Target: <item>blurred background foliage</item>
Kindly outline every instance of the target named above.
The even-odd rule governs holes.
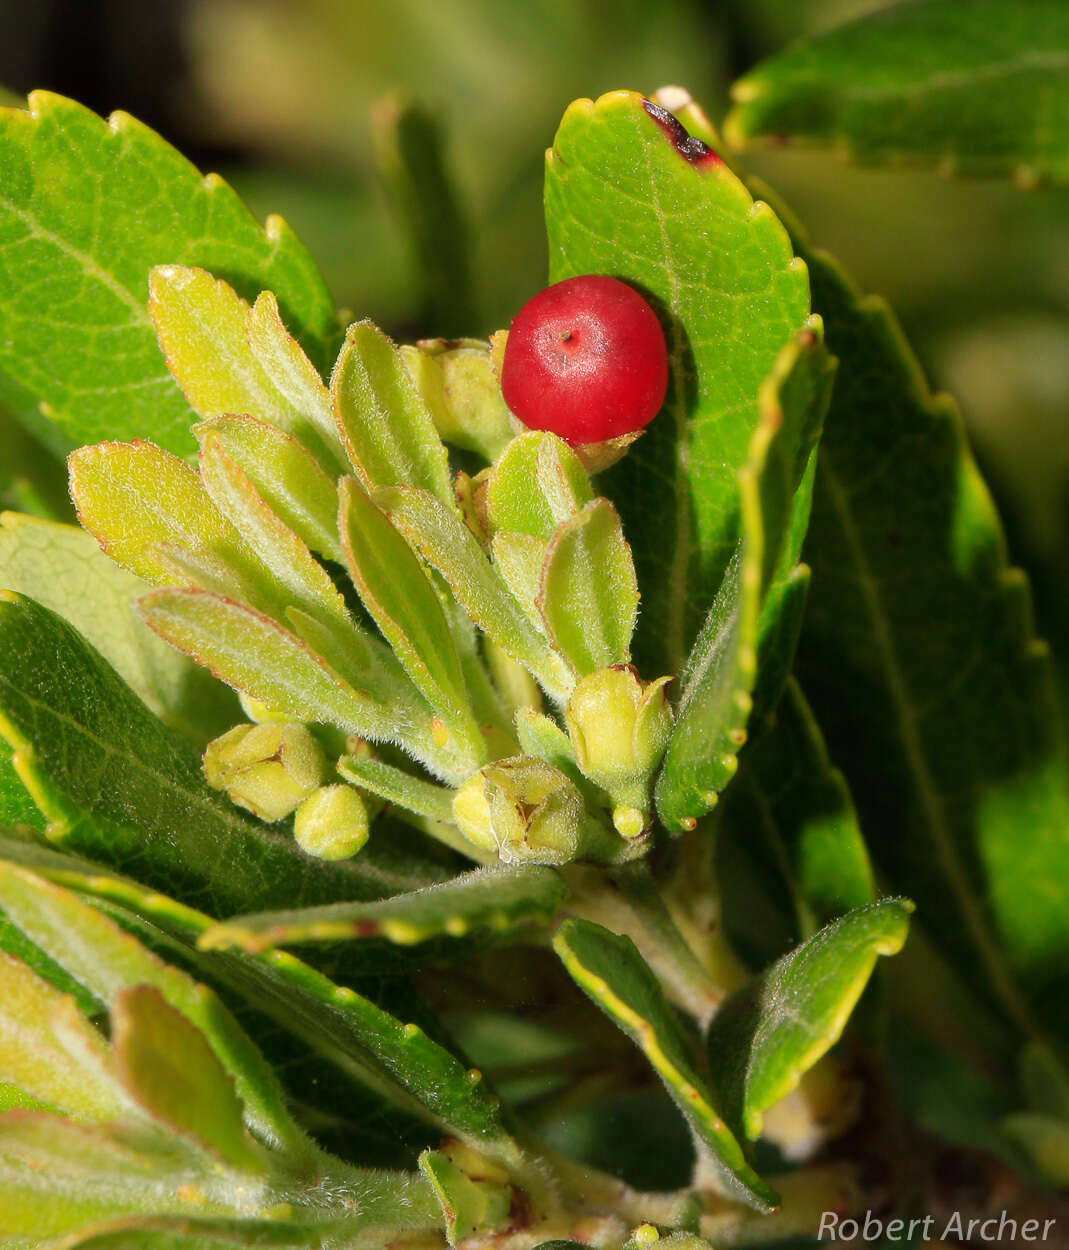
[[[546,261],[541,211],[542,156],[570,99],[623,86],[647,91],[668,82],[682,83],[719,118],[731,80],[794,37],[885,5],[878,0],[531,0],[518,5],[484,0],[167,0],[0,0],[0,83],[18,92],[41,86],[76,97],[102,113],[123,107],[155,127],[203,167],[217,169],[236,186],[259,216],[280,211],[304,239],[328,276],[339,304],[403,337],[486,333],[500,326],[545,279]],[[776,187],[806,223],[814,240],[837,254],[866,289],[888,296],[936,384],[956,393],[1007,525],[1013,555],[1033,576],[1040,631],[1054,643],[1068,691],[1069,593],[1069,189],[1024,193],[1007,184],[947,180],[930,171],[850,169],[829,155],[778,148],[747,155],[747,167]],[[399,203],[383,142],[399,101],[421,104],[438,136],[455,193],[455,251],[432,275]],[[64,507],[58,466],[23,436],[9,429],[2,502],[53,515]],[[433,197],[436,170],[415,193]]]

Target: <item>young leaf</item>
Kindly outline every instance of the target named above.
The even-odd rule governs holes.
[[[350,988],[339,985],[286,952],[270,951],[252,957],[233,952],[196,952],[195,943],[215,925],[210,917],[130,882],[93,875],[90,867],[51,867],[52,852],[37,852],[50,861],[41,872],[60,873],[77,889],[106,901],[101,905],[121,920],[123,928],[70,894],[13,865],[0,863],[0,907],[34,941],[105,1001],[125,985],[151,984],[205,1033],[227,1071],[235,1077],[238,1092],[261,1136],[286,1138],[272,1108],[276,1087],[272,1071],[212,994],[175,967],[165,964],[128,936],[131,932],[156,948],[173,949],[204,974],[307,1043],[313,1052],[349,1079],[384,1091],[389,1100],[448,1131],[490,1142],[502,1137],[497,1104],[476,1070],[468,1070],[415,1023],[406,1024]]]
[[[159,546],[174,546],[212,553],[237,572],[248,567],[247,552],[232,525],[224,518],[208,494],[195,470],[184,460],[151,443],[138,440],[131,443],[108,443],[80,448],[69,457],[70,489],[82,525],[95,537],[104,551],[119,565],[152,584],[174,584],[179,581],[171,567],[158,557]]]
[[[81,1120],[114,1120],[129,1112],[128,1100],[121,1089],[103,1036],[86,1020],[71,997],[60,992],[21,962],[0,952],[0,1076],[32,1097]]]
[[[314,558],[305,544],[270,508],[246,473],[226,452],[219,436],[209,432],[201,437],[200,474],[202,483],[221,514],[229,521],[277,585],[279,598],[330,626],[348,627],[349,619],[342,596],[323,567]]]
[[[755,958],[765,963],[799,941],[812,937],[820,926],[851,910],[872,902],[876,894],[873,874],[850,794],[841,773],[832,765],[819,729],[796,681],[790,680],[770,722],[746,750],[737,777],[725,793],[717,813],[719,870],[740,886],[724,886],[724,899],[727,927],[741,926],[742,939],[752,946]]]
[[[422,340],[418,345],[402,345],[400,351],[430,413],[440,436],[446,443],[475,452],[488,462],[493,462],[513,437],[513,419],[504,401],[487,342],[477,340],[435,340]]]
[[[278,387],[253,350],[249,337],[250,308],[231,286],[202,269],[163,264],[150,273],[148,310],[168,367],[193,410],[204,419],[230,414],[253,416],[289,434],[305,445],[325,469],[337,474],[344,465],[344,456],[336,431],[316,420],[321,406],[294,407]]]
[[[458,740],[459,750],[469,758],[468,773],[486,761],[486,749],[472,710],[453,639],[439,597],[410,546],[356,481],[349,477],[341,482],[339,524],[348,568],[366,609],[377,623],[411,679]]]
[[[403,487],[377,493],[376,501],[401,531],[405,534],[428,563],[444,577],[454,594],[476,624],[508,654],[526,666],[552,696],[562,697],[575,682],[565,665],[535,629],[486,558],[477,541],[453,509],[444,506],[426,491]]]
[[[422,1153],[419,1159],[420,1170],[433,1189],[440,1203],[446,1227],[446,1234],[449,1244],[454,1247],[477,1232],[493,1232],[507,1222],[512,1196],[510,1188],[491,1182],[472,1180],[442,1152],[429,1150]]]
[[[728,997],[714,1017],[708,1035],[708,1054],[714,1081],[722,1097],[726,1118],[752,1140],[760,1136],[764,1112],[794,1089],[803,1075],[837,1041],[880,956],[895,955],[905,943],[912,903],[894,898],[851,911],[774,964],[765,974]]]
[[[198,942],[202,950],[236,946],[251,954],[279,945],[382,936],[395,943],[409,946],[439,935],[457,937],[484,927],[499,933],[533,922],[549,922],[568,892],[560,876],[551,868],[536,866],[481,868],[445,882],[374,904],[346,903],[297,911],[266,913],[235,918],[208,930]]]
[[[554,948],[578,986],[642,1049],[708,1153],[709,1159],[725,1195],[760,1211],[770,1211],[778,1205],[777,1195],[760,1179],[747,1162],[740,1145],[718,1115],[710,1092],[695,1070],[686,1038],[655,976],[629,938],[618,936],[594,922],[573,918],[565,921],[554,940]]]
[[[155,637],[138,618],[130,602],[146,589],[145,583],[105,557],[91,536],[79,528],[13,513],[0,514],[0,587],[31,597],[67,619],[91,643],[154,712],[201,747],[239,719],[239,709],[231,693],[200,668]]]
[[[351,325],[331,378],[331,392],[335,416],[349,458],[368,493],[384,487],[407,485],[423,488],[449,507],[455,506],[446,453],[428,411],[396,346],[368,320]]]
[[[222,272],[246,296],[268,287],[277,293],[288,321],[319,367],[325,366],[334,348],[336,324],[332,301],[309,255],[277,216],[263,230],[232,191],[215,175],[205,178],[161,138],[126,114],[114,113],[107,123],[74,102],[43,91],[29,96],[29,110],[5,109],[0,114],[0,232],[10,246],[0,285],[5,331],[0,350],[0,397],[38,429],[50,429],[52,445],[63,451],[80,444],[142,436],[182,455],[193,450],[190,408],[168,374],[147,313],[148,275],[153,266],[178,260]],[[41,317],[41,291],[63,291],[63,323],[78,332],[59,333]]]
[[[105,1228],[96,1223],[51,1245],[49,1250],[322,1250],[332,1232],[331,1226],[318,1221],[308,1225],[272,1218],[268,1220],[205,1218],[154,1215],[107,1221]],[[345,1221],[344,1233],[351,1231],[351,1221]],[[393,1220],[383,1220],[384,1226],[393,1227]]]
[[[762,604],[777,570],[786,578],[791,572],[779,567],[784,553],[794,554],[789,537],[794,519],[794,494],[804,473],[828,400],[830,373],[826,353],[814,327],[805,329],[783,349],[775,367],[760,389],[761,422],[753,434],[748,459],[738,476],[741,505],[741,540],[687,663],[675,727],[655,790],[658,810],[665,825],[674,832],[693,827],[695,820],[714,806],[720,793],[736,771],[738,751],[745,742],[755,680],[760,629]]]
[[[551,641],[579,676],[630,660],[629,646],[638,612],[639,592],[630,550],[623,536],[619,517],[609,500],[596,498],[558,526],[548,544],[542,569],[540,590],[536,602]]]
[[[315,428],[320,442],[330,449],[330,460],[344,466],[345,460],[332,410],[330,394],[315,366],[287,330],[282,319],[277,298],[271,290],[264,290],[256,298],[246,317],[246,333],[251,350],[263,371],[292,408],[303,416],[307,424],[301,427],[300,437],[317,446],[310,429]]]
[[[602,477],[603,489],[617,504],[633,548],[644,605],[633,649],[643,671],[676,673],[731,559],[738,532],[737,476],[758,418],[757,393],[782,347],[810,312],[805,266],[793,257],[788,235],[767,205],[754,201],[738,179],[703,144],[691,142],[671,115],[635,94],[615,91],[595,102],[577,100],[566,112],[547,160],[545,199],[552,281],[586,273],[610,273],[640,287],[664,313],[672,375],[665,409],[621,462]]]
[[[211,991],[161,960],[123,932],[116,923],[71,893],[17,866],[0,862],[0,904],[6,916],[34,943],[98,998],[109,1003],[119,991],[137,986],[152,986],[206,1037],[218,1062],[233,1079],[249,1122],[268,1142],[280,1141],[304,1150],[303,1137],[286,1112],[274,1074],[258,1051]]]
[[[223,1161],[245,1172],[261,1172],[265,1160],[255,1149],[244,1127],[242,1105],[231,1079],[202,1032],[152,985],[135,985],[120,990],[112,1004],[112,1040],[116,1065],[126,1088],[151,1117],[186,1138],[218,1155]]]
[[[215,436],[226,453],[247,475],[270,509],[314,551],[340,563],[342,556],[337,527],[337,493],[335,484],[310,453],[292,436],[254,417],[225,415],[194,426],[194,432],[202,443],[209,433]]]
[[[1013,174],[1024,188],[1046,180],[1063,183],[1069,180],[1069,114],[1065,94],[1065,61],[1069,54],[1069,13],[1059,0],[1030,0],[1025,6],[1010,0],[965,4],[952,0],[930,0],[923,5],[903,5],[871,14],[793,45],[741,78],[731,89],[735,105],[724,130],[736,147],[750,140],[795,138],[831,147],[864,164],[928,161],[944,171],[971,174]]]
[[[1048,653],[1032,634],[1027,582],[1007,564],[1003,534],[950,400],[931,396],[893,318],[882,301],[862,297],[829,257],[811,255],[814,297],[841,368],[822,439],[808,546],[814,577],[799,653],[801,681],[852,789],[871,852],[888,879],[915,899],[926,923],[974,984],[1026,1033],[1035,1031],[1035,1015],[1056,1019],[1069,941],[1069,808],[1066,760],[1056,721]]]
[[[198,902],[220,914],[276,905],[333,901],[347,897],[380,897],[404,886],[405,878],[382,872],[359,860],[328,864],[303,854],[292,842],[245,816],[204,784],[199,754],[189,743],[159,722],[91,647],[66,622],[30,600],[9,594],[0,596],[0,732],[15,749],[18,772],[48,818],[51,840],[113,868],[133,867],[144,882]]]
[[[532,536],[546,543],[558,526],[593,500],[594,496],[586,471],[572,449],[558,437],[550,433],[532,430],[520,434],[512,440],[494,465],[486,484],[486,510],[491,532],[510,531]]]
[[[353,687],[294,634],[240,603],[199,590],[163,589],[144,595],[136,602],[143,617],[158,635],[208,668],[227,683],[292,720],[331,722],[347,733],[357,733],[377,741],[396,741],[403,730],[395,712]]]
[[[0,1236],[7,1244],[39,1246],[59,1235],[97,1226],[107,1218],[138,1214],[186,1214],[192,1206],[201,1215],[234,1214],[234,1206],[218,1198],[219,1185],[211,1198],[205,1191],[208,1178],[196,1160],[158,1139],[132,1141],[122,1130],[103,1124],[84,1125],[45,1112],[9,1111],[0,1116]]]

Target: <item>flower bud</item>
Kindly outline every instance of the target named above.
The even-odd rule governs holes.
[[[477,773],[454,795],[453,810],[458,826],[467,838],[482,848],[496,852],[505,863],[564,864],[596,846],[599,840],[598,828],[588,816],[579,790],[561,771],[542,761],[528,756],[516,756],[485,767]]]
[[[351,786],[339,783],[322,787],[305,799],[296,810],[294,829],[296,841],[305,852],[324,860],[337,860],[349,858],[357,854],[367,842],[369,834],[369,817],[367,807],[359,791]]]
[[[262,724],[237,726],[209,744],[203,759],[203,771],[209,785],[228,794],[231,800],[266,821],[273,822],[283,819],[320,785],[327,768],[326,755],[316,738],[303,724],[270,722]]]
[[[665,677],[644,684],[633,667],[619,664],[588,675],[579,680],[567,705],[565,716],[578,766],[588,779],[607,792],[615,805],[614,820],[623,837],[634,837],[645,828],[650,779],[667,747],[673,719],[664,689],[672,678]]]

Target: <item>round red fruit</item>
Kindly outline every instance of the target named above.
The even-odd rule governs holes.
[[[510,411],[529,428],[551,431],[574,445],[612,439],[641,430],[652,420],[663,404],[668,382],[668,355],[662,328],[650,305],[629,285],[610,276],[583,275],[554,284],[528,300],[513,320],[507,340],[501,372],[502,391]]]

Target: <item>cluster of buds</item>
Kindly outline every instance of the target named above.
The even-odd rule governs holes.
[[[115,560],[157,587],[137,602],[150,627],[238,689],[250,719],[210,745],[203,761],[207,782],[266,822],[290,820],[298,843],[311,854],[332,859],[355,854],[368,839],[369,817],[381,806],[480,860],[561,864],[580,857],[614,863],[643,853],[649,844],[651,784],[673,724],[663,678],[646,684],[629,664],[639,596],[632,557],[612,503],[596,494],[581,451],[553,433],[518,428],[504,403],[489,344],[434,341],[399,349],[367,321],[351,327],[327,388],[283,325],[272,295],[264,293],[251,307],[209,273],[170,266],[152,274],[150,312],[173,375],[198,415],[199,466],[143,442],[83,448],[71,458],[71,490],[83,523]],[[473,477],[452,472],[443,439],[487,462]],[[328,744],[358,741],[362,750],[344,755]]]

